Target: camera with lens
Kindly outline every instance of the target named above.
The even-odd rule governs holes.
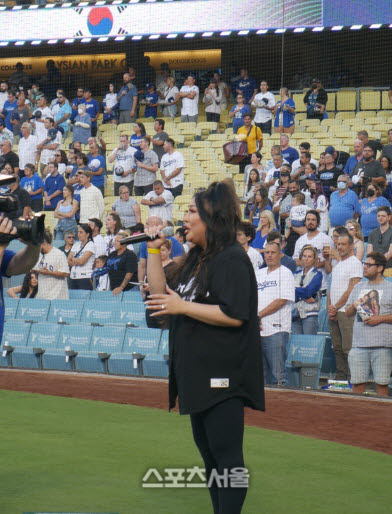
[[[37,214],[31,219],[17,219],[12,221],[12,225],[16,228],[16,234],[0,234],[0,244],[7,244],[14,239],[21,239],[25,242],[30,242],[35,245],[39,245],[43,242],[43,238],[45,227],[45,214]],[[11,193],[7,193],[3,194],[0,194],[0,212],[7,216],[7,213],[13,213],[18,210],[18,200],[17,196]],[[0,187],[15,182],[15,178],[11,175],[0,175]]]

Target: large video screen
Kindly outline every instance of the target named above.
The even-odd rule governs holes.
[[[366,0],[261,0],[182,0],[171,2],[148,2],[96,7],[59,7],[48,9],[24,9],[17,11],[4,11],[0,13],[1,27],[0,41],[10,41],[66,39],[89,37],[93,38],[129,35],[140,35],[145,36],[174,33],[176,34],[193,33],[269,29],[359,24],[386,23],[392,19],[392,0],[378,0],[374,4]]]

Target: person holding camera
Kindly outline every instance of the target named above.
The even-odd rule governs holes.
[[[130,146],[129,143],[128,136],[121,134],[119,146],[115,148],[108,158],[108,163],[114,163],[113,167],[114,177],[114,195],[118,197],[121,186],[125,185],[128,187],[130,195],[132,195],[134,182],[134,174],[136,167],[134,156],[136,152],[135,148]]]
[[[372,371],[376,387],[377,394],[381,396],[388,396],[388,386],[392,370],[392,284],[383,278],[383,273],[387,262],[385,256],[378,252],[373,252],[368,254],[363,264],[364,276],[367,280],[356,285],[350,295],[344,314],[349,318],[355,316],[354,320],[352,348],[349,353],[348,357],[354,393],[365,393],[370,371]]]
[[[353,171],[351,177],[353,188],[358,195],[365,196],[366,190],[370,182],[372,181],[383,186],[386,181],[386,174],[384,169],[380,162],[375,160],[375,152],[374,147],[370,144],[365,144],[363,151],[363,160],[358,162]]]
[[[24,240],[26,246],[16,253],[7,249],[7,246],[12,239],[18,238],[18,231],[9,217],[9,213],[5,213],[0,216],[0,294],[3,299],[2,276],[8,277],[28,273],[34,266],[38,259],[40,251],[40,245],[36,242]],[[3,333],[5,310],[3,300],[0,304],[0,341]]]
[[[304,100],[307,112],[307,119],[316,119],[323,120],[327,102],[328,98],[327,92],[322,87],[320,79],[313,79],[312,85],[305,95]]]
[[[276,104],[275,98],[273,94],[268,91],[268,85],[267,81],[263,80],[260,85],[260,93],[256,94],[252,102],[252,106],[256,107],[256,113],[254,119],[255,125],[261,129],[262,133],[266,133],[271,135],[272,129],[272,112]]]

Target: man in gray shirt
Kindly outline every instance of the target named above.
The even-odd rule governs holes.
[[[376,385],[377,394],[388,397],[388,386],[392,370],[392,283],[383,279],[383,273],[386,263],[385,257],[376,251],[368,254],[364,263],[364,276],[369,280],[357,284],[351,292],[345,312],[347,317],[355,316],[353,331],[353,338],[352,347],[349,353],[348,359],[353,387],[353,393],[365,393],[370,370],[372,371]]]
[[[383,254],[386,259],[386,268],[383,275],[387,277],[392,277],[392,228],[390,227],[391,211],[388,206],[380,206],[377,211],[377,218],[379,225],[379,227],[371,231],[368,238],[368,243],[367,252],[370,253],[374,251]]]
[[[157,154],[158,158],[158,163],[160,167],[162,157],[165,153],[163,143],[169,139],[169,135],[164,131],[165,120],[156,118],[154,125],[155,134],[152,138],[151,141],[153,145],[153,151]]]
[[[136,170],[134,182],[134,191],[136,196],[143,196],[153,190],[153,184],[156,179],[156,174],[159,168],[158,163],[158,157],[156,153],[149,148],[151,140],[149,136],[144,136],[140,141],[140,150],[136,152],[134,156],[136,163]]]

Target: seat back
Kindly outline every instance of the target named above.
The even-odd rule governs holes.
[[[61,320],[65,322],[70,322],[72,323],[80,321],[81,314],[83,309],[84,303],[82,300],[75,300],[71,301],[67,300],[53,300],[52,299],[48,316],[48,321],[57,321]]]
[[[51,323],[39,322],[41,323],[32,324],[27,345],[27,346],[48,349],[55,349],[58,343],[60,335],[61,325]]]
[[[292,361],[298,361],[307,364],[314,363],[317,370],[314,379],[314,388],[318,387],[325,345],[326,337],[325,335],[312,335],[294,334],[290,337],[287,354],[286,365],[289,386],[298,387],[300,386],[300,370],[292,365]]]
[[[161,332],[159,329],[139,328],[132,328],[126,330],[124,343],[123,350],[124,353],[140,353],[144,354],[151,353],[158,353],[160,337],[161,337]]]
[[[17,310],[19,302],[19,298],[12,298],[5,295],[4,294],[5,315],[5,319],[8,320],[16,317]]]
[[[50,306],[50,300],[38,299],[23,298],[19,300],[16,318],[20,319],[29,320],[40,322],[46,321],[48,314]]]
[[[90,323],[98,323],[103,324],[112,322],[113,324],[115,315],[119,305],[119,302],[115,302],[93,301],[85,301],[80,321]]]
[[[117,302],[122,300],[122,293],[121,293],[117,295],[113,295],[112,291],[97,291],[95,290],[91,292],[91,294],[89,300],[92,301],[106,302],[108,301],[113,302]]]
[[[15,320],[5,321],[2,340],[1,342],[3,345],[7,342],[11,346],[26,346],[28,339],[31,327],[31,323],[26,323]]]
[[[125,332],[125,328],[119,327],[94,327],[90,349],[92,351],[114,353],[121,353],[124,341]]]
[[[78,290],[70,289],[69,292],[69,299],[72,300],[76,299],[79,300],[88,300],[90,296],[91,292],[92,291],[86,290]]]
[[[114,315],[114,323],[122,323],[126,324],[130,322],[138,326],[146,326],[145,313],[145,306],[143,302],[137,303],[126,302],[122,302],[118,305]]]
[[[141,302],[143,301],[142,298],[140,291],[137,289],[132,289],[134,290],[124,291],[124,292],[122,296],[122,302],[131,302],[133,303],[138,301]]]
[[[71,350],[78,351],[86,351],[90,349],[90,345],[92,337],[93,329],[91,325],[76,324],[74,325],[66,325],[62,326],[60,337],[58,341],[57,349],[62,349],[68,346]]]

